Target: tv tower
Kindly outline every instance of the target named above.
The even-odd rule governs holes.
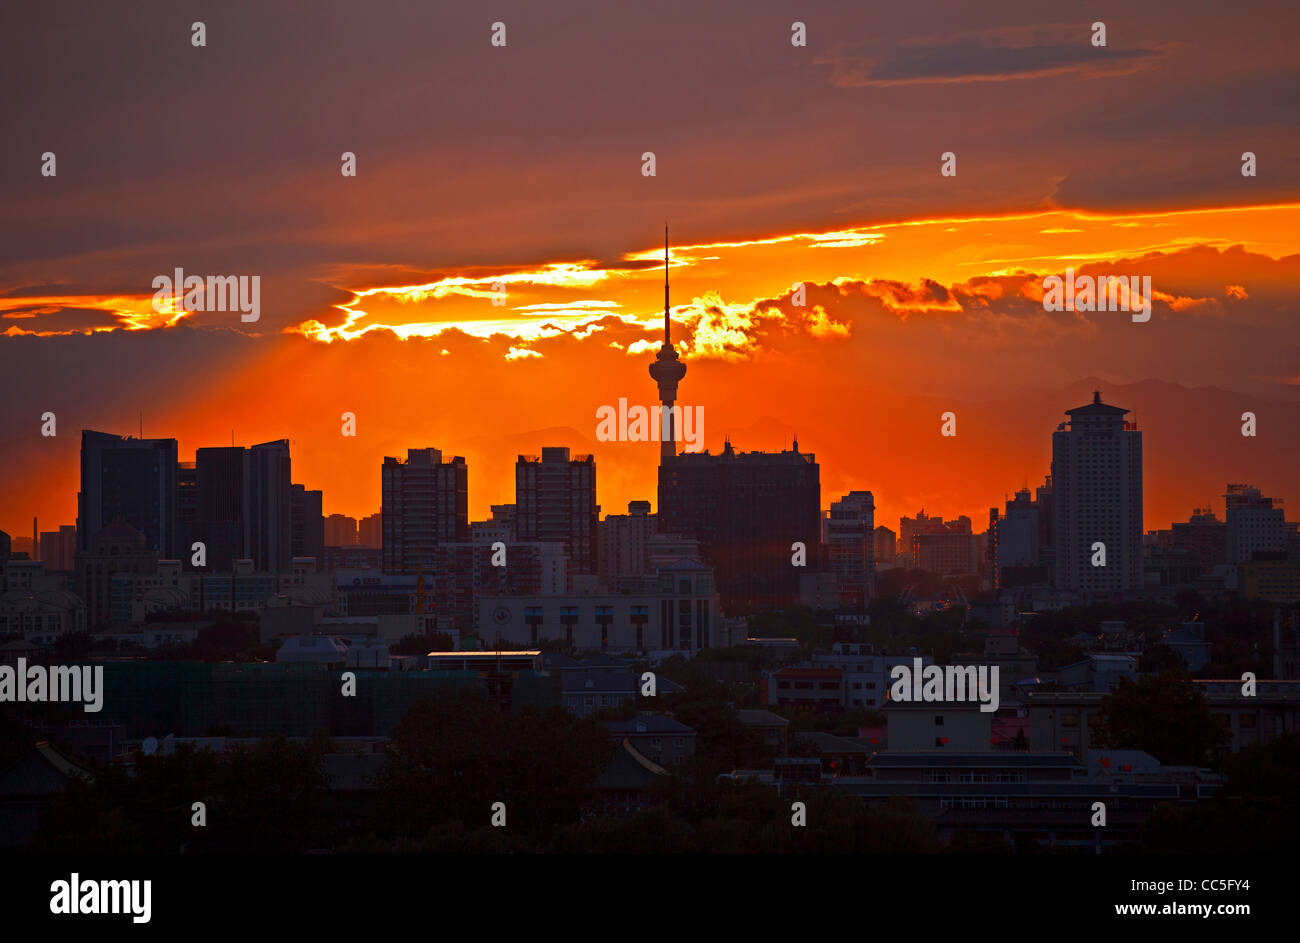
[[[672,344],[670,332],[670,316],[668,276],[669,259],[668,227],[665,223],[664,341],[654,360],[649,366],[649,373],[657,383],[661,402],[664,407],[661,424],[661,459],[675,457],[678,434],[672,409],[677,395],[677,385],[686,373],[686,365],[682,363]]]

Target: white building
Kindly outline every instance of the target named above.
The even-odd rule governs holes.
[[[1286,549],[1284,510],[1279,506],[1275,508],[1276,500],[1262,495],[1259,489],[1249,485],[1230,484],[1225,495],[1227,527],[1227,563],[1233,565],[1250,561],[1254,552],[1280,552]]]
[[[1053,434],[1052,472],[1054,509],[1056,587],[1061,589],[1082,591],[1090,595],[1111,598],[1122,592],[1143,588],[1142,523],[1142,440],[1136,424],[1123,420],[1128,410],[1102,403],[1099,390],[1091,404],[1066,411],[1071,418]],[[1104,566],[1093,562],[1104,552]]]
[[[563,640],[577,649],[616,651],[674,650],[691,654],[718,644],[719,604],[710,569],[692,561],[682,561],[660,570],[654,592],[620,594],[604,593],[556,595],[481,596],[478,601],[479,634],[486,640],[500,638],[508,643],[534,645],[544,640]]]
[[[846,708],[878,709],[885,705],[892,680],[890,673],[895,665],[905,665],[911,670],[916,657],[920,657],[923,667],[934,664],[933,656],[874,655],[871,644],[833,643],[832,652],[813,654],[812,666],[816,668],[839,668],[844,674],[844,704]]]

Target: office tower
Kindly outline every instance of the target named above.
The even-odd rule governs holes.
[[[598,568],[601,585],[613,588],[619,579],[643,577],[649,574],[647,559],[647,540],[656,534],[657,517],[651,513],[651,502],[642,500],[628,502],[628,514],[608,514],[598,525],[599,541]]]
[[[840,606],[866,607],[872,594],[874,565],[874,501],[871,491],[853,491],[831,504],[825,521],[824,536],[831,571],[836,574]]]
[[[1286,529],[1283,509],[1277,499],[1263,496],[1259,489],[1250,484],[1229,484],[1225,493],[1226,515],[1226,562],[1233,565],[1250,561],[1255,552],[1278,553],[1286,550]]]
[[[291,488],[292,504],[292,557],[314,557],[318,565],[322,565],[324,542],[323,492],[319,490],[307,490],[302,484],[293,484]]]
[[[342,547],[355,545],[359,544],[358,522],[353,518],[342,514],[331,514],[324,521],[324,541],[326,546]]]
[[[377,512],[360,519],[357,523],[358,538],[357,543],[362,547],[378,549],[382,546],[382,514]]]
[[[821,527],[819,467],[813,454],[800,453],[796,439],[792,450],[777,453],[735,452],[728,441],[718,456],[706,451],[661,457],[659,472],[659,497],[658,532],[695,538],[713,569],[723,608],[729,616],[794,605],[799,593],[799,574],[816,569]],[[793,566],[793,543],[804,543],[807,568]]]
[[[267,572],[287,572],[290,568],[292,553],[292,492],[290,450],[288,439],[282,439],[252,446],[244,452],[243,505],[243,559],[252,559],[255,570]]]
[[[1070,418],[1053,433],[1052,479],[1055,535],[1055,574],[1057,587],[1112,598],[1123,591],[1140,589],[1143,585],[1142,534],[1142,466],[1141,435],[1134,423],[1124,421],[1128,410],[1102,403],[1099,390],[1091,404],[1066,411]],[[1094,559],[1100,560],[1098,544],[1103,545],[1105,566],[1094,565]]]
[[[460,456],[444,460],[441,451],[435,448],[408,449],[407,458],[385,457],[381,471],[382,493],[382,553],[383,571],[390,573],[413,573],[422,567],[432,573],[435,564],[438,545],[445,542],[469,541],[468,504],[468,471],[465,459]]]
[[[195,510],[189,545],[184,558],[187,563],[193,557],[188,551],[194,540],[205,544],[206,571],[211,572],[230,572],[233,568],[233,561],[244,556],[243,528],[244,524],[244,447],[202,447],[196,450],[195,473]]]
[[[563,542],[569,558],[569,573],[594,575],[597,571],[597,528],[599,509],[596,503],[596,468],[594,455],[571,456],[568,447],[543,447],[541,457],[518,455],[516,467],[515,527],[518,541]]]
[[[146,550],[166,558],[174,558],[180,550],[177,535],[177,441],[173,439],[145,439],[119,436],[83,429],[81,445],[80,490],[78,496],[77,548],[81,551],[89,550],[92,538],[109,523],[119,519],[143,534]]]
[[[195,540],[198,511],[197,462],[177,462],[177,556],[183,563],[184,569],[192,569],[190,563],[192,556],[191,548]]]

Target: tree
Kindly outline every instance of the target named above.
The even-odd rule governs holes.
[[[1165,765],[1205,765],[1209,754],[1226,743],[1227,732],[1214,718],[1204,696],[1183,671],[1167,671],[1157,675],[1142,676],[1137,683],[1122,677],[1118,689],[1102,699],[1099,706],[1095,742],[1105,748],[1144,750]]]

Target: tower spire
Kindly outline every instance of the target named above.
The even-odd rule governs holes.
[[[686,373],[686,367],[672,346],[670,322],[669,269],[670,260],[667,222],[665,222],[664,280],[664,340],[654,360],[649,366],[649,373],[657,384],[663,409],[661,427],[662,432],[661,459],[676,456],[676,441],[679,434],[672,410],[676,399],[678,383]]]
[[[668,225],[665,221],[665,280],[664,291],[665,295],[664,314],[664,342],[665,346],[671,347],[670,330],[669,280],[669,252]]]

